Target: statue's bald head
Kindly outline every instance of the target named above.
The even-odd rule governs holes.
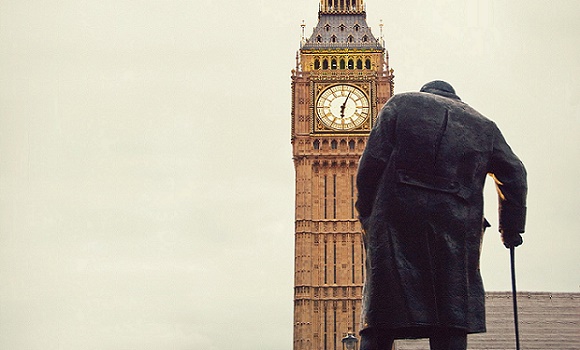
[[[444,81],[439,80],[435,80],[427,83],[422,87],[420,91],[423,92],[430,92],[430,90],[437,90],[449,93],[455,94],[455,91],[453,87],[448,83]]]
[[[455,92],[454,88],[448,83],[444,81],[439,80],[435,80],[427,83],[419,90],[422,92],[430,93],[434,94],[450,97],[459,99]]]

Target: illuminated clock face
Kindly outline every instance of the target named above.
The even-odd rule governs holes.
[[[350,130],[358,127],[362,125],[368,117],[370,112],[369,101],[365,93],[353,85],[334,85],[325,89],[319,96],[316,103],[317,114],[320,121],[326,126],[334,130]]]

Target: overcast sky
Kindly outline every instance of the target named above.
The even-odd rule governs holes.
[[[317,20],[318,0],[213,0],[0,0],[0,348],[10,350],[230,350],[290,350],[292,339],[294,177],[290,143],[290,70],[294,68],[303,19],[309,35]],[[529,171],[529,217],[524,245],[517,250],[519,290],[580,292],[579,228],[580,224],[580,143],[580,0],[367,0],[368,22],[378,36],[380,19],[384,20],[384,36],[396,77],[395,92],[416,91],[428,80],[448,80],[464,100],[496,122]],[[487,290],[510,290],[509,255],[498,239],[494,188],[487,188],[486,213],[493,226],[485,238],[481,263]]]

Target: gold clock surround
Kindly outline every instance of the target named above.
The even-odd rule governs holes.
[[[315,113],[317,118],[318,128],[324,127],[336,131],[349,131],[357,128],[363,125],[363,123],[369,119],[371,109],[370,100],[366,93],[357,86],[350,84],[335,84],[329,86],[322,90],[316,99],[315,104]]]

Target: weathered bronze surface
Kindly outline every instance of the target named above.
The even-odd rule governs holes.
[[[525,167],[509,147],[496,124],[460,100],[451,85],[441,81],[427,83],[419,92],[399,94],[391,98],[381,111],[360,162],[357,178],[358,195],[357,208],[365,231],[366,277],[363,301],[363,329],[377,328],[391,330],[396,338],[430,337],[435,329],[450,328],[472,333],[485,332],[484,292],[479,266],[480,251],[483,232],[487,223],[483,211],[483,188],[486,175],[491,174],[497,185],[499,196],[499,228],[508,239],[506,244],[517,245],[522,243],[517,240],[524,231],[527,186]]]

